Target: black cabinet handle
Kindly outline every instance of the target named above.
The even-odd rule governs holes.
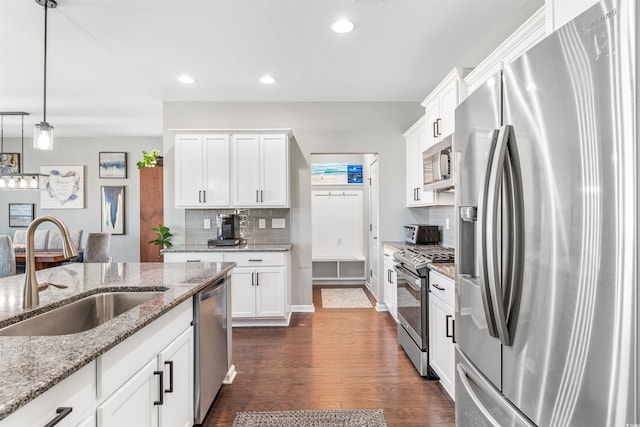
[[[440,124],[441,118],[437,118],[436,121],[436,131],[438,136],[442,135],[441,134],[440,129]]]
[[[255,286],[255,281],[254,277],[255,273],[253,272],[250,274],[252,275],[251,282],[252,286]]]
[[[199,195],[199,203],[202,203],[202,191],[200,190],[198,191]]]
[[[256,201],[258,204],[259,200],[259,190],[256,190]]]
[[[455,345],[456,342],[455,335],[455,319],[452,319],[452,341]]]
[[[206,190],[203,190],[203,202],[206,203]]]
[[[164,397],[163,390],[164,386],[163,385],[163,371],[154,371],[154,375],[158,375],[159,377],[159,399],[158,401],[154,401],[154,405],[163,405],[163,395]]]
[[[256,274],[256,286],[259,286],[259,274],[258,272],[254,273]]]
[[[47,423],[44,427],[52,427],[56,425],[70,413],[72,412],[72,407],[60,407],[56,409],[56,413],[58,414],[54,419]]]
[[[261,262],[264,260],[262,259],[248,259],[248,262]]]
[[[453,336],[449,331],[449,321],[452,317],[452,315],[446,315],[446,337],[453,338]]]
[[[445,291],[445,288],[441,287],[437,284],[433,284],[432,286],[436,289],[441,291]]]
[[[438,134],[437,136],[437,131],[436,127],[437,125],[437,121],[435,121],[432,123],[433,137],[433,138],[437,138]]]
[[[172,393],[173,391],[173,361],[165,361],[164,364],[169,366],[169,388],[164,390],[167,393]]]
[[[260,190],[260,202],[264,202],[263,197],[263,190]]]

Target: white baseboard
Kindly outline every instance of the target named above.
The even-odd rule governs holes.
[[[375,307],[376,311],[381,312],[387,312],[389,311],[387,306],[383,303],[377,303]]]
[[[313,304],[309,304],[311,305],[292,305],[291,307],[291,311],[294,312],[307,312],[311,313],[315,312],[315,308]]]
[[[235,368],[235,365],[232,364],[227,373],[223,381],[223,384],[232,384],[234,379],[235,379],[237,372]]]

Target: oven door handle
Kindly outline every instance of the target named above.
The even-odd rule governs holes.
[[[416,282],[417,280],[421,284],[422,279],[401,265],[397,263],[394,267],[398,278],[402,278],[406,280],[411,287],[416,291],[421,291],[421,285],[417,285]]]

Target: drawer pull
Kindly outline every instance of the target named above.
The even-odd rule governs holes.
[[[55,418],[45,425],[44,427],[52,427],[56,425],[70,413],[72,412],[72,407],[60,407],[56,409],[56,413],[58,414]]]
[[[436,289],[441,291],[445,291],[445,288],[442,287],[437,284],[433,284],[432,286]]]
[[[248,259],[249,262],[261,262],[264,260],[260,259]]]

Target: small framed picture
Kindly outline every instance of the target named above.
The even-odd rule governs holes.
[[[35,204],[13,203],[9,203],[9,227],[28,227],[30,223],[34,220]]]
[[[15,173],[20,173],[20,153],[0,153],[0,173],[4,174]]]
[[[125,234],[124,222],[125,218],[125,186],[101,186],[101,218],[102,222],[101,227],[101,232],[108,232],[114,235],[121,235]]]
[[[99,178],[127,179],[127,152],[99,152]]]

